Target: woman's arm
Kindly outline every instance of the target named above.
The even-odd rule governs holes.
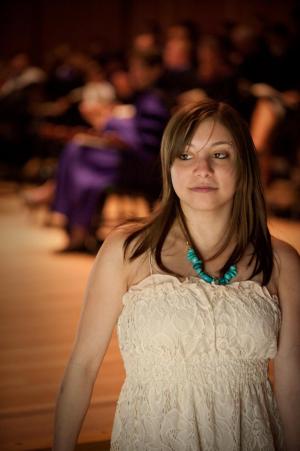
[[[87,409],[89,405],[96,377],[106,351],[115,325],[122,308],[122,296],[127,290],[127,281],[128,265],[124,264],[123,253],[124,232],[116,231],[109,236],[102,246],[97,256],[91,272],[86,292],[77,334],[69,362],[65,371],[56,405],[55,418],[53,451],[69,451],[74,450]]]
[[[281,305],[282,317],[278,351],[274,360],[275,392],[284,429],[285,443],[288,451],[300,451],[300,259],[298,254],[295,249],[285,243],[281,242],[278,246],[279,266],[279,273],[278,288]]]

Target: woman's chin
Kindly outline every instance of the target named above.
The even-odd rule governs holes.
[[[181,202],[181,205],[184,212],[188,213],[190,211],[199,212],[211,212],[215,211],[220,213],[221,210],[227,207],[230,209],[231,207],[231,203],[222,203],[205,201],[199,202],[199,200],[196,202]]]

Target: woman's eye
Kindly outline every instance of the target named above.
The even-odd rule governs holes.
[[[219,159],[226,159],[228,156],[228,154],[224,152],[217,152],[213,154],[214,158]]]
[[[183,160],[187,160],[191,159],[191,157],[188,153],[184,153],[179,155],[179,159]]]

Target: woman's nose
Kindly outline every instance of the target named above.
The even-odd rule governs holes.
[[[208,159],[204,158],[197,158],[199,159],[195,159],[194,174],[199,176],[206,177],[211,175],[213,171],[213,170]]]

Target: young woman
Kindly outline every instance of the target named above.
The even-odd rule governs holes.
[[[265,209],[254,146],[247,127],[234,110],[227,105],[212,100],[178,111],[169,122],[162,141],[163,196],[159,210],[145,224],[134,229],[121,228],[113,232],[104,243],[97,257],[90,277],[76,341],[62,384],[57,404],[54,451],[73,450],[89,403],[95,379],[109,342],[113,328],[117,322],[121,350],[126,370],[126,378],[118,401],[111,442],[111,450],[130,451],[161,450],[169,451],[266,450],[300,450],[300,270],[299,256],[291,246],[270,236],[267,226]],[[268,361],[274,359],[275,397],[268,379]]]

